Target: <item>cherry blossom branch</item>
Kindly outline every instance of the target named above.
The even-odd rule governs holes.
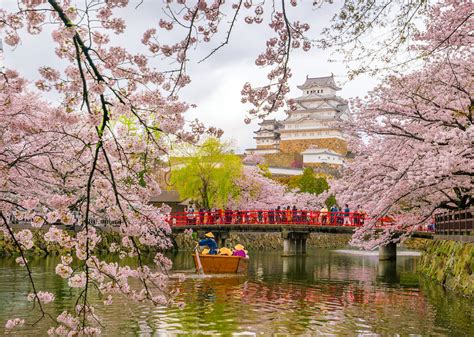
[[[29,264],[25,256],[24,251],[22,245],[18,241],[13,231],[4,215],[2,211],[0,211],[0,216],[11,238],[15,245],[18,249],[20,253],[21,259],[27,271],[28,278],[32,288],[34,296],[33,301],[33,306],[36,301],[41,312],[41,317],[36,321],[32,325],[34,326],[46,316],[50,317],[55,323],[56,321],[52,316],[45,311],[39,297]]]

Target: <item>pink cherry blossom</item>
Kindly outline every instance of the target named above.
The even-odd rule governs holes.
[[[474,130],[472,114],[473,70],[472,37],[468,37],[472,29],[472,20],[466,20],[466,13],[474,11],[474,4],[469,1],[461,1],[454,6],[451,2],[435,4],[429,11],[429,20],[426,30],[419,32],[411,49],[420,51],[425,55],[429,55],[422,67],[410,73],[390,76],[364,99],[355,99],[352,103],[355,118],[347,127],[352,136],[350,147],[356,158],[347,165],[343,179],[334,182],[333,189],[341,202],[353,205],[361,204],[375,219],[387,215],[394,217],[395,223],[387,226],[383,232],[375,232],[376,221],[370,221],[355,233],[352,243],[370,249],[388,242],[400,240],[428,222],[439,210],[450,210],[467,208],[473,205],[474,175]],[[393,237],[393,232],[405,229],[405,234],[400,238]],[[447,38],[453,42],[438,50],[440,42],[447,43]],[[451,31],[449,38],[445,35],[446,31]]]
[[[83,272],[79,273],[78,273],[72,276],[68,279],[68,285],[72,288],[81,288],[85,286],[86,282],[86,274]]]
[[[16,318],[15,319],[11,319],[6,322],[5,328],[8,329],[12,329],[18,326],[20,326],[24,325],[25,321],[24,319]]]
[[[27,301],[32,301],[36,298],[41,302],[45,304],[49,303],[54,301],[55,297],[54,294],[48,292],[40,291],[39,292],[35,294],[33,293],[28,294],[27,299],[29,300]]]
[[[70,277],[72,274],[73,273],[73,269],[69,266],[64,264],[57,264],[55,270],[56,274],[65,279]]]

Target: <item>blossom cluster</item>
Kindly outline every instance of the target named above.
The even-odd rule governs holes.
[[[382,233],[374,230],[375,221],[369,222],[355,233],[352,243],[370,249],[407,236],[421,226],[432,222],[435,214],[441,210],[450,210],[467,208],[473,205],[474,182],[472,178],[474,171],[474,127],[472,114],[473,70],[474,56],[472,46],[472,20],[468,19],[474,9],[472,1],[448,1],[430,6],[426,29],[418,31],[412,49],[420,52],[426,59],[422,67],[409,73],[389,76],[365,98],[351,101],[355,119],[343,126],[351,136],[350,149],[357,157],[347,165],[343,179],[333,182],[333,190],[341,201],[353,204],[363,204],[372,214],[373,219],[389,215],[395,218],[395,222]],[[393,232],[404,230],[404,236],[394,236]]]
[[[230,200],[228,206],[232,209],[274,209],[280,206],[295,206],[299,209],[319,209],[323,203],[324,198],[308,193],[303,193],[297,190],[290,190],[285,186],[270,178],[266,177],[259,167],[249,166],[244,166],[242,176],[236,182],[239,192],[238,197]]]

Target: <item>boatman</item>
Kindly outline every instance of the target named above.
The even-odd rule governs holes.
[[[205,234],[205,237],[207,238],[199,240],[199,246],[207,246],[209,249],[209,254],[212,255],[216,255],[217,253],[217,244],[214,238],[214,236],[212,232],[209,232]]]

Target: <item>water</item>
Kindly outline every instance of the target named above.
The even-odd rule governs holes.
[[[226,336],[283,335],[375,335],[474,336],[474,302],[446,291],[440,286],[419,276],[416,272],[419,253],[402,252],[395,263],[389,262],[379,263],[376,253],[359,253],[348,250],[333,251],[327,250],[311,250],[306,257],[281,257],[279,252],[251,252],[250,275],[242,277],[232,275],[200,277],[191,272],[193,264],[189,254],[179,253],[173,256],[175,270],[186,271],[189,277],[183,284],[172,280],[180,290],[179,298],[186,303],[185,309],[158,307],[134,303],[122,299],[114,300],[117,305],[102,307],[97,311],[106,327],[103,333],[107,336],[127,336],[132,335],[151,336],[220,334]],[[39,315],[23,299],[30,289],[23,269],[16,266],[13,258],[0,258],[0,335],[9,334],[20,336],[43,336],[45,329],[52,324],[45,319],[33,327],[29,325],[10,333],[2,329],[7,318],[24,317],[30,322]],[[34,276],[40,289],[56,293],[56,302],[47,305],[47,309],[53,314],[57,315],[70,306],[73,295],[62,280],[53,274],[56,258],[35,258],[32,262]]]

